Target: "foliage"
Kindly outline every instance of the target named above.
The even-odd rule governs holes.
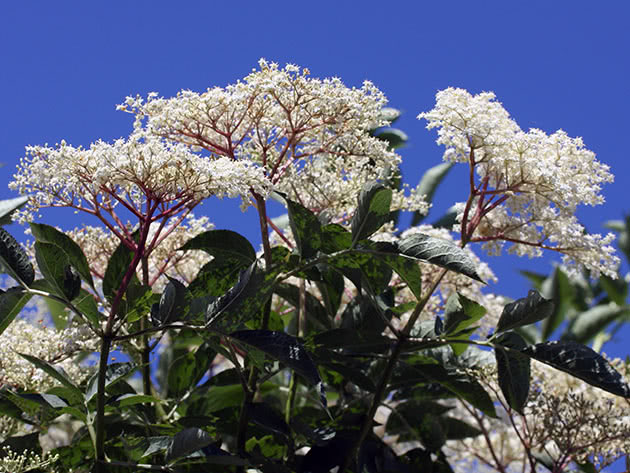
[[[425,116],[433,126],[456,127],[439,139],[471,167],[470,194],[455,219],[462,241],[455,241],[449,230],[422,224],[429,206],[418,204],[416,192],[405,197],[396,150],[406,143],[406,134],[389,126],[398,115],[371,84],[350,91],[336,80],[315,81],[294,66],[280,69],[263,61],[260,69],[240,84],[202,94],[184,93],[173,99],[129,99],[123,107],[137,114],[133,139],[110,146],[100,142],[89,150],[32,148],[15,187],[38,192],[26,214],[47,204],[71,207],[99,217],[113,243],[101,247],[104,237],[78,239],[44,223],[31,223],[34,259],[6,230],[0,228],[0,263],[17,284],[0,294],[0,330],[10,343],[17,343],[16,318],[32,298],[44,298],[58,331],[85,330],[56,353],[22,345],[16,355],[28,373],[7,373],[0,394],[4,447],[25,454],[42,452],[36,435],[65,429],[68,444],[48,446],[49,456],[30,462],[37,467],[52,462],[59,472],[198,471],[327,472],[334,468],[351,472],[472,470],[482,466],[500,471],[580,468],[594,472],[616,459],[627,445],[630,426],[614,421],[630,391],[621,372],[626,366],[598,352],[629,315],[627,282],[617,278],[608,244],[611,238],[563,237],[567,247],[553,245],[554,230],[538,194],[577,204],[583,193],[594,203],[596,191],[546,191],[544,176],[533,172],[532,150],[518,148],[524,140],[544,155],[546,146],[568,147],[570,159],[586,159],[603,182],[608,175],[581,146],[562,135],[546,141],[537,131],[523,136],[491,96],[474,97],[463,126],[437,108]],[[481,290],[494,275],[469,248],[472,242],[508,241],[524,247],[559,251],[583,269],[582,275],[557,267],[551,276],[526,273],[534,288],[523,298],[511,302]],[[197,227],[160,261],[154,257],[185,224],[185,218],[204,197],[241,194],[258,211],[263,251],[259,256],[248,240],[234,231]],[[526,224],[544,226],[544,239],[521,228],[516,238],[513,218],[499,224],[489,218],[513,200],[521,207],[530,197],[543,217]],[[495,172],[491,145],[521,157],[530,175],[517,178]],[[51,162],[66,156],[70,182],[38,180],[33,176],[47,155]],[[416,191],[430,201],[452,163],[429,168]],[[271,221],[264,204],[268,195],[284,202],[287,218]],[[213,159],[221,164],[222,182],[214,182],[210,169],[192,161]],[[16,199],[0,203],[2,223],[26,201]],[[396,231],[400,210],[413,211],[412,229]],[[553,419],[567,429],[537,429],[531,421]],[[136,220],[123,225],[115,201],[125,207]],[[614,222],[610,224],[627,241],[630,223]],[[92,351],[100,354],[97,366],[80,363]],[[110,159],[105,167],[82,161],[86,152],[91,159]],[[511,434],[510,449],[496,447],[505,432]],[[331,176],[354,183],[330,188]],[[326,189],[327,202],[318,201],[318,185]],[[129,357],[124,361],[110,360],[115,350]],[[498,116],[498,122],[478,117],[483,111]],[[143,173],[137,170],[132,158],[146,162]],[[503,141],[512,132],[518,150]],[[569,214],[561,213],[574,230],[577,224]],[[592,280],[584,267],[604,275]],[[65,361],[84,368],[71,372]],[[591,438],[579,427],[592,426]],[[168,152],[177,158],[169,169]],[[230,161],[240,163],[231,174]]]

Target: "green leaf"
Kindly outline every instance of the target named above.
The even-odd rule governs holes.
[[[187,428],[175,435],[170,446],[167,448],[166,461],[170,462],[178,458],[186,456],[203,448],[211,444],[214,440],[208,433],[198,428]]]
[[[554,305],[552,301],[544,298],[535,290],[530,290],[527,297],[519,299],[509,304],[505,305],[496,328],[497,333],[502,332],[537,322],[551,315]]]
[[[327,224],[321,228],[321,238],[322,240],[321,249],[324,253],[329,254],[347,249],[352,246],[352,234],[339,224]]]
[[[619,305],[624,305],[628,295],[628,283],[622,278],[613,279],[606,275],[601,275],[599,279],[599,283],[605,291],[609,299]]]
[[[179,397],[185,394],[189,390],[193,389],[202,378],[214,358],[215,352],[209,349],[205,345],[201,345],[195,352],[188,352],[176,358],[169,366],[167,377],[168,397]]]
[[[34,280],[35,275],[33,267],[24,249],[11,234],[8,233],[4,228],[0,228],[0,271],[6,273],[22,285],[29,286]]]
[[[442,427],[446,434],[447,439],[452,440],[461,440],[468,438],[476,437],[482,434],[482,431],[456,418],[450,417],[441,417],[440,420]]]
[[[324,388],[318,371],[316,366],[308,352],[303,345],[297,338],[280,331],[260,330],[242,330],[231,333],[230,337],[258,349],[292,369],[299,374],[310,384],[319,390],[320,398],[323,406],[326,407],[326,400]]]
[[[28,196],[23,196],[15,198],[0,201],[0,225],[9,225],[12,221],[11,214],[16,210],[20,208],[25,205],[28,200]]]
[[[139,404],[154,403],[159,403],[160,400],[152,396],[147,395],[135,394],[124,394],[116,397],[115,401],[121,408],[135,405]]]
[[[194,237],[184,244],[180,249],[185,251],[190,250],[202,250],[218,259],[226,258],[239,260],[248,265],[255,261],[256,257],[256,253],[253,247],[245,237],[235,232],[228,230],[210,230]]]
[[[167,276],[169,281],[164,290],[160,299],[157,316],[159,324],[165,324],[184,319],[187,314],[190,301],[191,295],[186,286],[179,281],[173,278]]]
[[[385,223],[390,219],[390,209],[392,197],[392,191],[376,181],[373,181],[366,184],[359,195],[358,201],[358,205],[351,221],[352,240],[354,245],[358,242],[367,238],[375,232]]]
[[[279,434],[285,437],[290,437],[290,432],[289,427],[281,414],[268,404],[264,402],[252,402],[247,404],[247,411],[250,421],[269,431]]]
[[[77,243],[64,233],[51,226],[42,224],[30,223],[31,231],[37,242],[45,243],[53,245],[57,247],[61,253],[65,255],[69,264],[74,267],[84,281],[94,289],[94,284],[86,257]]]
[[[400,253],[447,269],[464,275],[483,283],[483,281],[477,273],[474,262],[465,251],[450,241],[419,233],[408,236],[400,240],[397,245]]]
[[[425,195],[425,201],[431,204],[435,191],[453,165],[453,163],[441,163],[427,170],[422,177],[417,187],[416,191],[418,195]],[[411,226],[417,226],[425,217],[425,215],[415,212],[412,218]]]
[[[486,314],[486,309],[482,306],[474,301],[469,299],[458,293],[453,293],[448,299],[445,308],[445,313],[444,332],[448,335],[454,334],[470,326],[482,318]]]
[[[521,336],[514,332],[507,332],[499,336],[496,340],[495,354],[497,365],[499,386],[509,406],[522,415],[524,414],[523,409],[527,401],[530,383],[531,360],[520,352],[528,346]]]
[[[547,279],[543,285],[543,287],[550,285],[549,292],[545,293],[553,302],[553,309],[549,317],[545,318],[542,324],[542,340],[548,340],[556,329],[560,326],[570,313],[576,295],[575,290],[564,271],[560,268],[556,268],[551,279]]]
[[[58,381],[64,386],[72,390],[74,395],[83,397],[83,394],[76,384],[72,381],[62,369],[54,366],[49,363],[34,356],[26,354],[17,353],[22,357],[38,368],[43,370],[47,374]]]
[[[389,266],[392,270],[396,272],[407,285],[417,299],[420,299],[422,295],[422,275],[418,261],[405,255],[399,254],[397,246],[391,243],[385,242],[374,242],[370,246],[371,250],[370,254]]]
[[[321,224],[316,215],[308,209],[296,202],[286,199],[289,216],[289,220],[293,236],[296,242],[297,248],[301,257],[306,259],[315,255],[322,245]]]
[[[83,289],[81,289],[78,296],[72,301],[73,305],[83,314],[92,325],[94,327],[98,327],[103,316],[99,311],[94,295]]]
[[[67,259],[64,254],[60,252],[58,247],[52,244],[39,242],[35,242],[35,254],[37,263],[40,271],[49,284],[54,294],[64,299],[68,300],[68,295],[66,295],[66,269],[69,264]]]
[[[238,282],[240,271],[245,269],[252,263],[244,263],[242,258],[236,258],[230,259],[224,257],[220,259],[214,259],[207,263],[201,268],[193,281],[189,284],[188,289],[194,297],[198,297],[209,296],[218,297],[224,294],[234,285]]]
[[[110,258],[103,278],[102,286],[105,297],[111,302],[115,297],[117,292],[122,284],[123,278],[132,263],[134,254],[132,250],[131,250],[121,242],[116,249]]]
[[[384,130],[375,134],[374,136],[379,139],[388,143],[388,148],[392,150],[397,149],[405,145],[408,140],[408,136],[401,130],[394,128],[385,128]]]
[[[595,336],[606,328],[610,324],[621,319],[627,319],[630,314],[630,307],[626,306],[618,306],[616,303],[612,302],[608,304],[595,306],[586,311],[575,316],[569,327],[567,336],[562,338],[572,339],[577,342],[582,343],[589,343]]]
[[[328,329],[332,328],[332,320],[329,316],[325,308],[322,304],[319,299],[309,292],[305,290],[305,299],[306,319],[308,323],[317,325],[321,329]],[[300,289],[294,285],[288,284],[279,284],[275,290],[275,294],[288,302],[296,308],[299,308],[300,304]]]
[[[315,282],[322,298],[322,301],[326,308],[330,319],[334,319],[334,318],[338,311],[343,298],[345,285],[343,276],[329,267],[324,268],[320,272],[323,280]]]
[[[0,335],[7,328],[31,298],[32,294],[26,292],[20,287],[13,287],[0,294]]]
[[[105,377],[105,388],[109,387],[123,380],[134,372],[136,368],[136,364],[132,362],[120,362],[118,363],[112,363],[107,366]],[[93,398],[97,391],[98,379],[98,372],[96,372],[89,381],[85,397],[87,403]]]
[[[590,348],[573,341],[562,342],[551,341],[537,344],[525,348],[521,352],[539,361],[561,370],[590,384],[613,394],[624,397],[630,397],[630,388],[625,382],[621,374],[614,369],[606,359]]]
[[[255,262],[245,271],[241,272],[238,283],[230,289],[227,293],[208,305],[206,313],[207,327],[216,327],[222,323],[227,328],[235,327],[246,322],[257,314],[262,308],[271,295],[276,282],[277,271],[273,269],[268,272],[257,271],[257,263]]]

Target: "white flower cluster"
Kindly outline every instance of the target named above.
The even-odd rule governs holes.
[[[193,206],[201,200],[210,196],[229,197],[243,196],[246,201],[251,188],[263,196],[269,195],[270,187],[259,167],[247,162],[234,162],[226,157],[210,160],[191,152],[187,146],[167,141],[137,129],[128,139],[120,139],[111,144],[101,141],[95,142],[87,149],[73,147],[63,142],[56,147],[40,146],[27,146],[27,156],[22,159],[10,188],[30,196],[27,207],[20,215],[22,221],[30,219],[40,208],[50,206],[72,207],[95,213],[101,208],[114,208],[120,202],[129,209],[141,212],[146,201],[170,204],[183,203]]]
[[[537,128],[524,133],[490,91],[473,96],[463,89],[448,88],[437,93],[435,109],[417,116],[428,121],[427,129],[438,128],[438,143],[446,146],[444,160],[456,162],[467,162],[478,176],[480,183],[471,190],[470,215],[465,213],[466,206],[462,205],[459,217],[465,232],[471,224],[474,230],[467,235],[470,241],[483,241],[491,252],[498,253],[505,241],[513,243],[512,251],[520,255],[540,256],[541,248],[552,249],[563,253],[565,264],[589,268],[596,277],[600,272],[615,278],[618,261],[610,244],[615,237],[610,233],[606,236],[586,234],[574,215],[578,204],[597,205],[605,200],[600,193],[601,184],[614,180],[609,167],[596,160],[594,153],[585,149],[581,138],[570,138],[562,129],[549,136]],[[480,221],[473,220],[476,209]]]
[[[400,162],[400,157],[387,149],[387,143],[371,136],[369,130],[388,124],[381,113],[387,99],[372,83],[366,81],[360,89],[348,88],[337,78],[319,80],[309,77],[309,71],[290,64],[280,69],[277,64],[259,60],[260,70],[255,70],[241,81],[223,88],[214,87],[203,93],[183,91],[173,98],[158,98],[154,92],[145,100],[140,97],[130,97],[118,108],[136,114],[136,129],[145,126],[148,132],[209,152],[213,159],[228,158],[237,162],[252,162],[263,167],[267,178],[273,183],[275,189],[288,194],[290,198],[318,213],[327,210],[334,215],[343,215],[356,205],[356,196],[366,181],[386,177],[386,173],[395,170]],[[426,202],[413,194],[405,200],[400,192],[394,200],[415,210],[426,210]]]
[[[532,361],[532,384],[528,401],[525,407],[525,417],[507,409],[496,380],[496,368],[488,366],[483,372],[480,380],[495,398],[499,418],[495,419],[479,415],[473,408],[458,401],[458,407],[452,411],[453,415],[484,431],[487,436],[448,442],[449,455],[456,472],[483,471],[527,472],[530,464],[527,449],[531,452],[543,453],[558,466],[588,460],[594,463],[598,471],[622,457],[630,450],[630,409],[626,400],[591,386],[576,378],[536,361]],[[622,360],[611,360],[614,367],[623,372],[624,364]]]
[[[211,259],[205,252],[199,250],[187,251],[178,251],[188,240],[201,233],[213,229],[214,225],[205,217],[196,218],[190,213],[186,219],[166,233],[162,231],[160,235],[162,239],[149,256],[148,262],[149,276],[149,285],[157,292],[161,291],[168,281],[164,276],[174,277],[188,283],[192,281],[201,267]],[[103,278],[109,259],[120,242],[115,235],[102,227],[83,226],[67,233],[81,247],[89,263],[92,274],[99,279]],[[159,225],[155,223],[151,225],[148,239],[151,240]],[[142,274],[138,276],[142,281]],[[138,271],[143,270],[139,266]]]
[[[77,363],[74,358],[75,354],[81,351],[93,351],[97,349],[98,341],[94,337],[92,332],[86,326],[72,327],[60,330],[45,326],[43,323],[31,323],[21,318],[12,322],[9,326],[0,336],[0,384],[11,386],[24,390],[43,391],[57,384],[55,380],[22,357],[18,353],[34,356],[44,360],[63,370],[72,380],[79,384],[90,374],[90,369]]]
[[[49,467],[55,463],[59,458],[59,454],[53,455],[40,455],[31,451],[27,451],[23,453],[18,453],[12,450],[10,447],[6,446],[0,450],[0,473],[21,473],[35,470],[40,471],[45,467]]]

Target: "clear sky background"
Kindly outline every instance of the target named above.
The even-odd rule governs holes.
[[[290,62],[309,68],[314,77],[339,76],[348,86],[360,86],[364,79],[372,80],[404,114],[396,125],[409,135],[409,145],[402,150],[404,179],[414,186],[428,167],[440,163],[443,149],[435,144],[436,134],[414,117],[433,107],[436,91],[451,86],[465,88],[474,93],[492,90],[523,129],[535,127],[551,133],[562,127],[571,137],[582,136],[587,147],[611,167],[616,179],[602,191],[608,202],[601,207],[580,209],[579,217],[591,232],[606,232],[601,223],[630,213],[630,157],[626,141],[630,136],[630,32],[630,3],[623,1],[438,1],[236,1],[35,1],[3,3],[0,14],[0,161],[7,164],[0,171],[3,182],[8,182],[27,144],[54,144],[64,139],[70,144],[87,146],[96,139],[113,140],[131,132],[132,117],[114,109],[127,96],[155,91],[167,97],[182,89],[202,91],[211,86],[224,86],[246,75],[261,57],[283,64]],[[491,290],[516,298],[526,295],[529,283],[516,270],[551,271],[551,259],[486,258],[501,280]],[[233,228],[258,243],[254,212],[240,213],[237,202],[206,202],[195,214],[208,214],[218,228]],[[436,204],[428,220],[436,219],[449,206],[466,198],[465,166],[452,173],[436,196]],[[71,228],[81,223],[69,209],[44,212],[43,222]],[[626,356],[629,330],[605,347],[609,355]],[[0,199],[17,196],[1,184]],[[14,226],[9,229],[18,237],[22,230]]]

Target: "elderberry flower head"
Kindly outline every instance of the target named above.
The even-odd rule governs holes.
[[[370,135],[369,131],[389,123],[382,112],[387,98],[368,80],[359,88],[348,88],[337,78],[318,79],[310,77],[309,71],[293,65],[279,66],[261,59],[259,67],[241,81],[227,86],[210,88],[205,92],[181,91],[175,98],[159,98],[156,93],[149,94],[146,100],[140,97],[129,97],[118,108],[136,115],[135,127],[174,141],[190,145],[194,150],[209,153],[211,159],[229,159],[239,163],[254,163],[263,168],[266,178],[273,183],[275,189],[317,213],[325,211],[338,216],[346,215],[356,206],[356,196],[367,181],[386,177],[399,166],[400,156],[389,150],[387,143]],[[426,210],[426,203],[413,193],[405,199],[399,190],[393,201],[410,210]]]
[[[446,147],[443,159],[454,162],[467,162],[471,167],[471,191],[468,203],[460,205],[459,228],[467,241],[481,241],[490,252],[498,254],[506,240],[512,243],[511,251],[521,255],[540,256],[543,248],[562,252],[564,263],[577,268],[587,267],[596,277],[600,272],[615,278],[619,260],[610,244],[615,237],[611,234],[604,236],[587,234],[574,215],[579,204],[596,205],[603,203],[604,199],[600,192],[602,183],[612,182],[613,178],[608,166],[599,162],[592,151],[585,148],[581,138],[570,138],[562,129],[550,135],[536,128],[524,133],[491,92],[485,92],[474,96],[462,89],[449,88],[437,93],[435,109],[417,116],[428,121],[427,129],[438,128],[438,143]],[[473,183],[474,172],[478,178],[478,183]]]
[[[101,209],[111,213],[120,204],[134,212],[142,212],[144,204],[161,205],[162,212],[166,208],[190,208],[203,199],[215,195],[219,197],[248,196],[250,188],[262,195],[267,195],[270,187],[261,170],[251,163],[233,161],[224,157],[211,161],[193,153],[184,145],[167,141],[137,129],[128,139],[120,139],[111,144],[101,141],[96,142],[86,149],[69,145],[63,141],[55,147],[43,146],[29,146],[9,187],[29,196],[28,206],[20,214],[21,222],[32,218],[34,213],[43,207],[69,207],[94,213]]]

